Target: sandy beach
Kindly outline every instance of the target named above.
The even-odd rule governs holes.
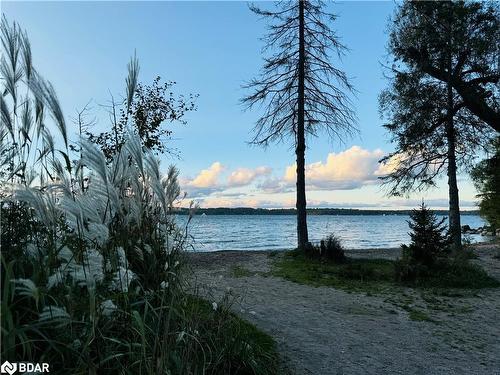
[[[194,279],[198,287],[216,301],[228,292],[234,300],[234,311],[274,337],[283,361],[284,372],[295,374],[500,374],[500,288],[462,291],[456,290],[449,294],[400,287],[393,290],[375,294],[351,293],[329,287],[312,287],[291,282],[271,275],[272,262],[284,254],[261,251],[257,252],[225,251],[221,252],[190,254]],[[481,265],[492,276],[500,280],[500,260],[493,257],[500,251],[499,244],[479,244],[474,247],[479,257],[472,261]],[[398,249],[350,250],[346,252],[351,257],[395,258],[400,254]],[[417,310],[424,313],[430,320],[412,319],[409,312]],[[246,272],[235,273],[238,269]]]

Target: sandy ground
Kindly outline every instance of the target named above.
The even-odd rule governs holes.
[[[226,252],[192,254],[193,276],[202,290],[215,300],[228,293],[235,297],[234,310],[276,339],[286,373],[295,374],[500,374],[500,288],[461,293],[457,296],[445,296],[407,289],[375,295],[350,293],[332,288],[301,285],[268,275],[273,259],[268,252]],[[493,276],[500,279],[500,260],[492,258],[500,250],[499,245],[477,245],[480,258],[476,260]],[[396,249],[362,251],[362,256],[394,258],[400,252]],[[433,321],[416,321],[411,319],[409,310],[423,311]],[[235,265],[251,271],[249,276],[235,277],[234,272]],[[361,251],[349,251],[349,256],[359,256]]]

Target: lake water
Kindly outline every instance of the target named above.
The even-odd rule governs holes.
[[[194,239],[194,251],[239,250],[290,249],[296,247],[296,217],[291,215],[276,216],[270,215],[198,215],[193,218],[189,232]],[[369,216],[347,215],[343,216],[323,215],[314,216],[310,215],[308,219],[309,240],[316,243],[322,238],[332,233],[341,238],[345,247],[349,249],[383,248],[396,247],[409,242],[408,223],[409,217],[404,215],[377,215]],[[462,226],[468,224],[471,228],[476,228],[485,224],[479,216],[473,215],[465,215],[461,217]],[[477,242],[488,238],[477,235],[470,236],[472,241]],[[178,220],[185,223],[185,217],[180,216]]]

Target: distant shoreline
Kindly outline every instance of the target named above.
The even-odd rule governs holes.
[[[237,208],[200,208],[195,211],[199,215],[282,215],[296,215],[296,210],[292,208],[288,209],[276,209],[254,208],[241,207]],[[311,208],[307,210],[308,215],[344,215],[365,216],[388,215],[408,215],[413,210],[385,210],[355,209],[333,208]],[[471,210],[469,211],[461,211],[461,215],[479,215],[479,210]],[[173,213],[180,214],[188,214],[189,210],[186,208],[175,209]],[[439,215],[448,215],[448,210],[434,210],[435,213]]]

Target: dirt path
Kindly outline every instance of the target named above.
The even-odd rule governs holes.
[[[268,275],[273,259],[267,252],[218,252],[192,254],[194,275],[200,285],[214,293],[214,299],[219,298],[229,290],[238,298],[234,306],[235,311],[274,337],[287,368],[293,374],[500,374],[500,288],[468,292],[458,297],[438,296],[403,288],[397,292],[373,296],[356,293],[350,293],[326,287],[313,287],[301,285]],[[499,248],[491,245],[480,245],[478,262],[494,276],[500,279],[500,260],[492,258]],[[383,250],[378,250],[362,253],[374,257],[395,257],[398,250]],[[411,317],[411,311],[422,312],[433,321],[418,321],[421,315]],[[352,251],[349,255],[356,256],[359,252]]]

